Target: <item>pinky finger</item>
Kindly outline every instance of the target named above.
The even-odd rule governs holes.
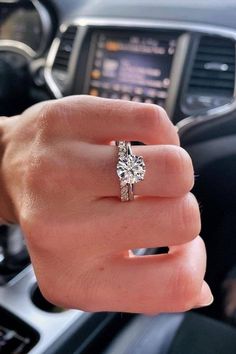
[[[90,295],[90,311],[116,311],[153,314],[163,312],[180,312],[189,310],[194,307],[207,306],[213,299],[211,292],[208,286],[204,281],[206,262],[205,246],[201,238],[199,237],[185,245],[174,247],[170,250],[170,253],[165,255],[147,256],[140,257],[127,255],[117,256],[109,260],[109,264],[103,265],[103,271],[96,278],[96,292],[92,291]]]

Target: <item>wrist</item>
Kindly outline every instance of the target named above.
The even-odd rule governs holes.
[[[7,138],[10,127],[9,122],[10,118],[0,116],[0,121],[0,225],[3,224],[15,223],[16,220],[13,203],[11,198],[9,189],[7,181],[7,174],[5,173],[7,164],[6,157],[6,151],[8,146],[9,138]]]

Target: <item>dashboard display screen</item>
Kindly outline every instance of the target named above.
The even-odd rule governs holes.
[[[92,41],[92,46],[90,52],[90,60],[88,78],[85,90],[89,95],[111,98],[116,98],[135,101],[152,103],[165,106],[165,102],[168,95],[168,90],[170,83],[170,74],[174,55],[176,50],[177,38],[165,33],[149,34],[120,33],[100,31],[93,34]]]

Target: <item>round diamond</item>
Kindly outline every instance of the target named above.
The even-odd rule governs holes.
[[[144,178],[146,169],[145,168],[145,164],[143,158],[140,156],[129,155],[120,158],[117,165],[117,174],[121,181],[128,184],[132,184],[137,183],[143,180]]]

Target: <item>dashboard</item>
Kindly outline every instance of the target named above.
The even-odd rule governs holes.
[[[41,58],[41,77],[33,78],[36,84],[45,82],[45,86],[53,97],[58,98],[73,94],[83,94],[157,104],[165,108],[173,121],[177,123],[189,116],[198,116],[202,114],[213,116],[219,108],[230,109],[234,102],[235,92],[235,43],[236,33],[233,27],[220,25],[219,13],[227,11],[217,1],[211,7],[200,1],[198,5],[181,0],[157,1],[150,0],[144,5],[140,0],[136,0],[128,4],[122,0],[116,5],[109,0],[99,1],[68,1],[65,7],[65,2],[54,0],[48,2],[36,0],[12,0],[8,1],[0,1],[0,57],[9,58],[9,52],[29,56],[31,71],[35,69],[34,62]],[[205,23],[190,21],[196,17],[196,10],[193,14],[194,7],[206,18]],[[56,12],[59,24],[55,29],[52,16]],[[209,10],[215,14],[216,25],[210,24],[213,20]],[[183,22],[181,9],[189,14]],[[167,18],[169,9],[169,14],[175,14],[175,20]],[[13,56],[11,63],[19,61],[19,57]],[[228,11],[228,19],[232,17],[232,12]],[[231,7],[233,2],[227,0]],[[54,40],[51,35],[56,32]],[[138,11],[139,15],[134,15]]]
[[[96,18],[83,18],[61,27],[61,32],[52,45],[46,65],[45,74],[49,86],[57,98],[69,94],[88,94],[97,96],[153,103],[164,106],[175,123],[190,115],[197,115],[215,108],[229,105],[234,101],[235,87],[235,41],[233,32],[225,30],[222,37],[221,29],[185,23],[178,24],[171,21],[132,20]],[[69,57],[67,51],[68,47],[72,48]]]
[[[47,99],[58,99],[67,95],[84,94],[109,98],[156,104],[165,108],[174,124],[178,127],[180,132],[191,128],[195,129],[208,124],[212,133],[215,122],[230,120],[235,121],[236,103],[236,50],[236,0],[197,0],[118,0],[7,0],[0,0],[0,114],[9,115],[17,114],[32,104]],[[48,348],[60,338],[75,323],[86,321],[90,315],[75,311],[65,311],[61,313],[45,312],[42,304],[37,307],[31,300],[36,281],[31,265],[16,276],[7,274],[6,286],[0,286],[0,316],[2,308],[8,311],[34,329],[31,354],[52,353]],[[37,291],[35,303],[40,301]],[[226,134],[231,134],[232,123]],[[20,230],[13,230],[18,236]]]

